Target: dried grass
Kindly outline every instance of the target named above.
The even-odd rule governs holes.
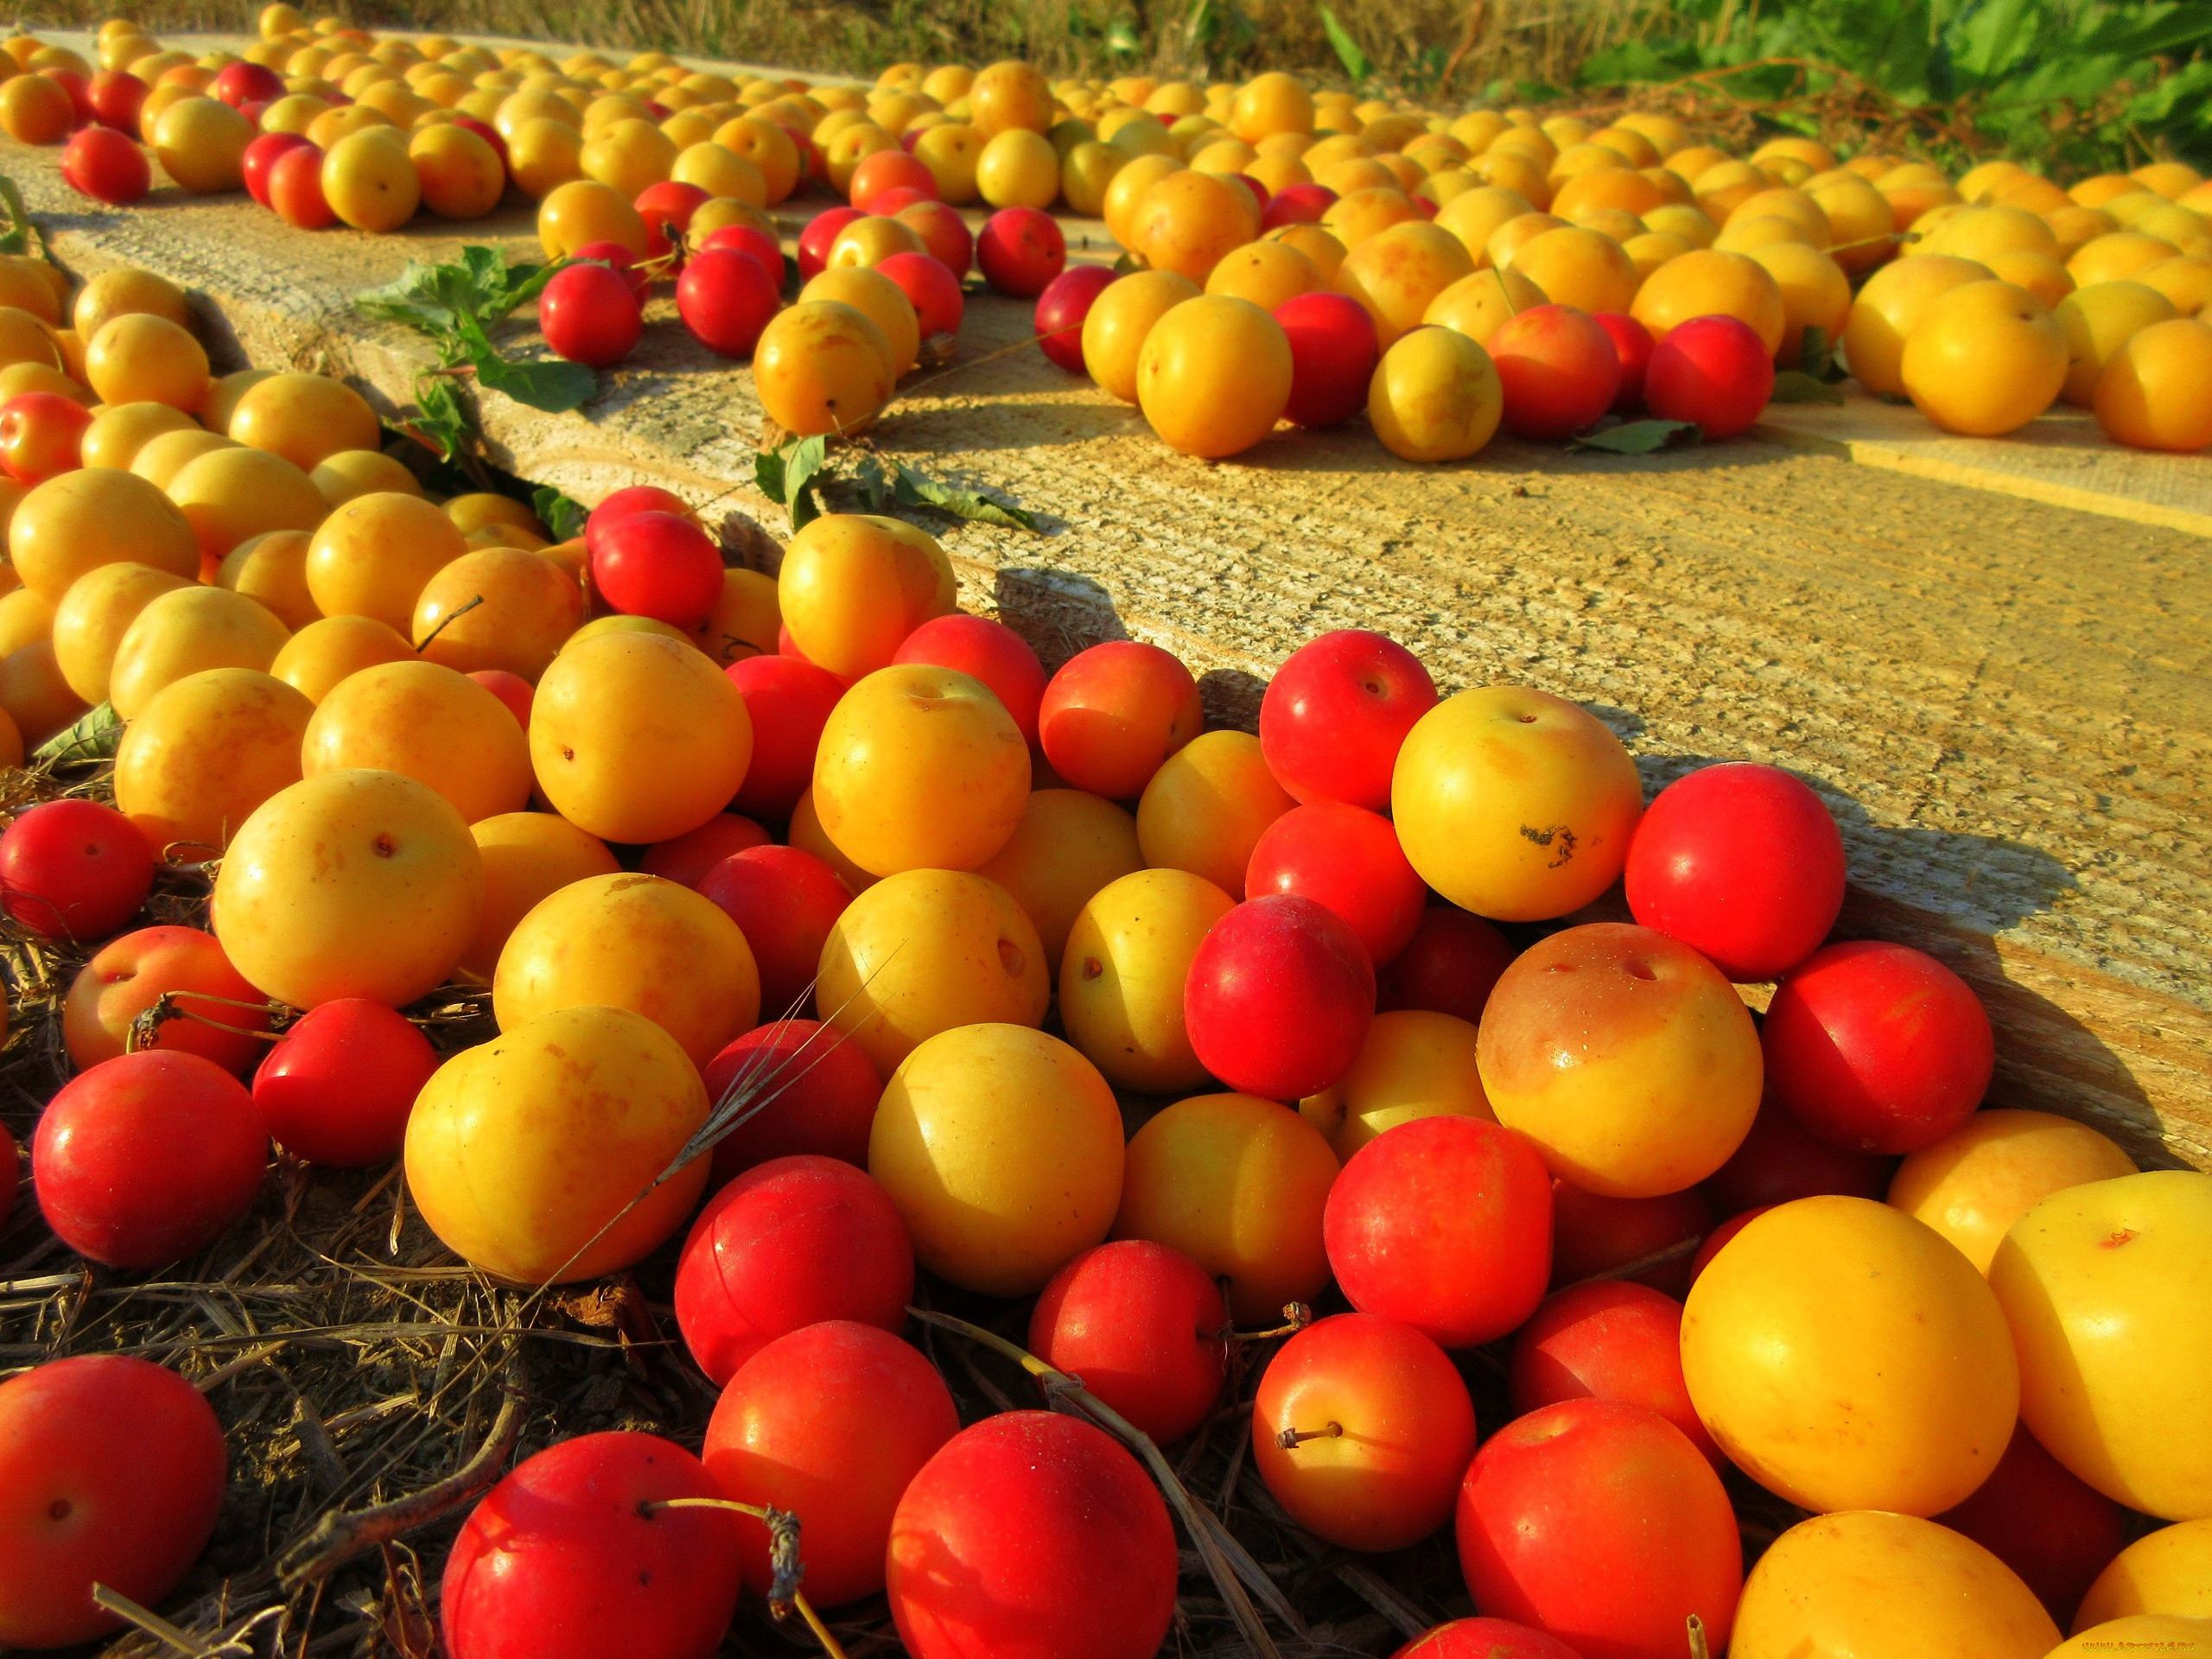
[[[677,1340],[671,1306],[675,1244],[615,1278],[536,1295],[491,1281],[445,1251],[410,1207],[398,1171],[318,1172],[285,1158],[274,1166],[253,1214],[200,1256],[152,1274],[92,1267],[59,1244],[28,1201],[0,1232],[0,1379],[64,1355],[124,1352],[171,1366],[200,1385],[225,1425],[232,1466],[228,1496],[213,1543],[162,1613],[105,1650],[137,1659],[167,1654],[433,1659],[438,1582],[453,1533],[475,1495],[513,1462],[558,1440],[606,1429],[639,1429],[698,1448],[716,1393]],[[1252,1396],[1272,1341],[1236,1344],[1233,1388],[1206,1426],[1166,1455],[1192,1497],[1243,1551],[1246,1587],[1281,1659],[1386,1655],[1428,1624],[1471,1611],[1447,1535],[1384,1559],[1354,1557],[1319,1543],[1288,1522],[1253,1473],[1249,1438]],[[67,1074],[58,1032],[61,1001],[87,952],[48,944],[10,924],[0,944],[15,1017],[0,1069],[0,1121],[26,1141],[37,1111]],[[1058,1403],[1006,1356],[960,1334],[918,1322],[909,1332],[948,1379],[964,1422],[1012,1408]],[[1180,1595],[1164,1654],[1232,1659],[1255,1650],[1186,1529]],[[0,773],[0,817],[63,794],[106,798],[108,766]],[[492,1034],[483,991],[452,988],[410,1011],[448,1051]],[[987,1300],[924,1279],[917,1305],[979,1325],[1016,1346],[1027,1340],[1024,1306]],[[725,1653],[807,1652],[804,1631],[748,1595]],[[831,1616],[830,1626],[851,1659],[901,1651],[880,1596]],[[1485,1426],[1505,1420],[1503,1345],[1471,1353],[1463,1365]],[[150,908],[162,920],[204,922],[206,875],[168,870]],[[1738,1480],[1750,1554],[1795,1515]]]
[[[650,49],[868,77],[894,60],[983,62],[1022,55],[1054,73],[1229,74],[1287,67],[1341,83],[1344,72],[1313,0],[343,0],[325,9],[370,27],[434,29],[627,49]],[[1680,33],[1670,0],[1338,0],[1332,9],[1383,79],[1465,99],[1497,79],[1570,86],[1579,65],[1593,52],[1648,32]],[[24,15],[27,25],[83,27],[116,14],[142,20],[152,29],[246,28],[251,9],[221,0],[167,0],[153,5],[100,0],[52,0]],[[1446,57],[1453,63],[1449,84],[1436,87],[1437,69]]]

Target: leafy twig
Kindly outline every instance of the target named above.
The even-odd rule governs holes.
[[[518,360],[502,354],[491,340],[487,329],[537,297],[560,265],[509,264],[495,249],[464,246],[457,261],[443,264],[412,263],[392,283],[356,295],[354,304],[363,314],[411,328],[433,340],[437,351],[435,364],[417,375],[414,390],[418,415],[405,429],[449,463],[476,468],[464,442],[475,429],[454,384],[461,374],[473,373],[478,383],[529,407],[553,413],[577,408],[595,392],[598,379],[589,367],[557,359]]]

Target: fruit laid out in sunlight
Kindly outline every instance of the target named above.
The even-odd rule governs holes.
[[[910,468],[786,489],[787,542],[697,489],[636,482],[583,504],[430,450],[339,377],[231,365],[175,284],[126,269],[72,285],[29,254],[0,256],[0,747],[8,1091],[0,1091],[0,1215],[11,1372],[0,1384],[0,1648],[85,1643],[150,1613],[213,1653],[255,1559],[228,1479],[316,1482],[298,1522],[430,1487],[459,1532],[405,1528],[330,1606],[375,1614],[386,1646],[465,1659],[702,1659],[781,1616],[824,1649],[899,1646],[918,1659],[1133,1659],[1289,1639],[1431,1659],[1678,1659],[1697,1640],[1743,1659],[2008,1659],[2197,1640],[2212,1562],[2212,1174],[2138,1166],[2132,1127],[2022,1084],[2020,988],[1933,929],[1884,940],[1847,878],[1897,849],[1837,822],[1852,780],[1650,753],[1636,718],[1545,669],[1469,685],[1382,631],[1335,626],[1240,678],[1132,610],[1127,638],[1022,609]],[[0,130],[67,147],[68,182],[101,204],[243,191],[291,223],[373,234],[534,205],[548,380],[624,375],[668,312],[791,438],[849,442],[1004,319],[1102,410],[1160,439],[1147,468],[1348,455],[1362,416],[1393,465],[1480,466],[1491,445],[1586,443],[1652,418],[1725,441],[1848,372],[1962,441],[2019,430],[2059,400],[2123,442],[2185,454],[2207,445],[2212,194],[2178,162],[2066,191],[2020,168],[1963,175],[1786,135],[1738,157],[1650,109],[1594,120],[1357,98],[1275,72],[1234,84],[900,64],[870,87],[315,24],[280,4],[246,51],[187,55],[118,22],[81,57],[24,35],[0,44]],[[392,1318],[278,1332],[263,1254],[311,1242]],[[428,1420],[486,1452],[466,1467],[416,1448]],[[310,1398],[309,1364],[345,1364],[358,1399]]]
[[[1863,137],[1857,155],[1788,133],[1737,155],[1679,118],[1633,110],[1612,119],[1353,94],[1276,71],[1244,82],[1046,75],[1027,62],[888,66],[874,84],[696,68],[657,51],[620,57],[374,32],[327,19],[193,57],[121,22],[92,63],[29,35],[0,100],[0,130],[25,144],[67,143],[62,176],[86,197],[126,212],[157,185],[198,197],[240,191],[296,229],[395,232],[418,219],[473,222],[512,202],[533,209],[552,272],[535,305],[545,350],[575,365],[616,370],[664,323],[646,309],[657,289],[709,359],[749,360],[762,407],[790,435],[856,435],[878,419],[906,377],[959,349],[966,281],[1029,305],[1041,353],[1135,405],[1167,448],[1208,461],[1248,454],[1281,427],[1334,428],[1364,410],[1376,442],[1408,463],[1449,466],[1480,454],[1500,425],[1519,440],[1553,443],[1652,418],[1724,441],[1848,374],[1866,393],[1910,400],[1937,429],[1985,437],[2018,430],[2065,397],[2126,446],[2190,453],[2212,445],[2203,311],[2212,298],[2212,194],[2182,162],[2059,183],[2007,160],[1949,170]],[[794,261],[804,288],[786,304],[784,276]]]

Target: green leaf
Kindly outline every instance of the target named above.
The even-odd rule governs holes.
[[[1840,385],[1831,385],[1802,371],[1783,371],[1777,372],[1770,400],[1772,404],[1786,404],[1817,403],[1840,406],[1846,403],[1846,396]]]
[[[1569,447],[1573,449],[1595,450],[1627,455],[1648,454],[1667,448],[1685,447],[1702,442],[1701,429],[1693,423],[1647,419],[1574,437]]]
[[[523,305],[535,301],[552,277],[558,273],[564,261],[542,265],[517,265],[504,269],[502,284],[495,292],[495,296],[480,313],[486,322],[500,321]]]
[[[1040,529],[1033,514],[1017,505],[1000,502],[976,492],[959,490],[931,479],[912,467],[894,461],[893,498],[903,505],[931,507],[962,518],[1036,532]]]
[[[827,468],[827,443],[823,435],[793,439],[777,450],[755,452],[755,482],[764,493],[785,506],[794,533],[821,514],[821,507],[816,493]]]
[[[1366,82],[1373,74],[1373,66],[1363,49],[1337,17],[1332,9],[1325,4],[1319,4],[1316,9],[1329,41],[1349,78],[1356,84]]]
[[[599,387],[596,372],[588,365],[558,359],[517,361],[493,353],[472,356],[480,385],[497,391],[525,406],[547,412],[563,412],[575,410],[595,395]]]
[[[588,514],[588,510],[554,486],[540,486],[532,492],[531,505],[539,519],[551,533],[556,542],[570,540],[582,534]]]
[[[8,216],[8,228],[0,237],[0,253],[21,255],[31,252],[36,231],[25,207],[18,188],[11,178],[0,175],[0,202],[4,204]]]
[[[596,372],[587,365],[558,359],[518,361],[504,357],[493,344],[474,316],[464,315],[457,320],[454,331],[481,386],[496,391],[524,405],[547,412],[562,412],[577,408],[596,393],[598,386]]]
[[[410,424],[437,449],[442,460],[450,465],[461,461],[464,438],[474,427],[461,403],[452,378],[434,372],[419,376],[415,389],[418,416]]]
[[[103,702],[37,747],[31,757],[37,764],[53,766],[93,763],[113,760],[125,724],[108,702]]]
[[[855,469],[855,479],[863,502],[870,512],[880,514],[887,511],[894,502],[893,488],[885,472],[881,461],[873,453],[863,456]]]

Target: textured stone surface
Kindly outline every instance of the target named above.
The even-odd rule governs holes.
[[[1204,673],[1217,717],[1247,721],[1271,666],[1316,631],[1355,624],[1388,631],[1421,654],[1447,688],[1521,679],[1589,702],[1629,741],[1654,788],[1706,757],[1765,760],[1807,775],[1842,819],[1853,879],[1846,929],[1908,940],[1942,955],[1986,995],[1999,1028],[1999,1099],[2085,1116],[2145,1152],[2212,1164],[2212,885],[2203,850],[2212,757],[2211,618],[2201,537],[1748,441],[1646,460],[1571,454],[1501,441],[1468,466],[1421,471],[1395,461],[1364,432],[1278,435],[1238,462],[1207,465],[1167,453],[1136,414],[1025,350],[1028,307],[976,297],[953,368],[912,379],[872,435],[875,444],[942,477],[1001,490],[1046,516],[1049,534],[940,525],[970,607],[1002,612],[1052,659],[1122,630],[1171,646]],[[387,411],[406,400],[421,342],[351,315],[344,297],[416,257],[448,257],[463,238],[432,224],[397,237],[296,233],[241,199],[188,202],[165,190],[130,213],[92,213],[56,177],[53,154],[7,146],[5,159],[73,270],[137,262],[190,284],[251,360],[324,368],[350,377]],[[495,461],[588,500],[647,479],[767,518],[748,481],[759,413],[745,365],[716,363],[683,336],[661,302],[642,347],[584,412],[549,417],[488,397],[483,420]],[[517,211],[466,229],[467,239],[528,249],[529,215]]]

